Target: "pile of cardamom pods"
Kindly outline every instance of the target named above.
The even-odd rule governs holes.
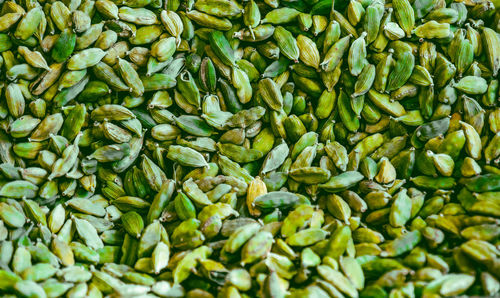
[[[500,296],[500,0],[233,0],[0,0],[0,293],[2,297],[203,297],[298,297],[385,297]]]

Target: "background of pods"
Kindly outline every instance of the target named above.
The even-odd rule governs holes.
[[[3,297],[186,297],[428,297],[462,295],[498,295],[500,287],[500,117],[498,76],[500,65],[500,2],[484,0],[359,0],[343,1],[321,0],[169,0],[69,0],[57,1],[0,1],[0,290]]]

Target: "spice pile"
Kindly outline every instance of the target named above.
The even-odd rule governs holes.
[[[350,0],[272,0],[239,2],[234,0],[78,0],[48,1],[8,0],[0,3],[0,293],[5,297],[357,297],[429,297],[463,295],[499,295],[500,285],[500,104],[498,73],[500,68],[500,1],[482,0]]]

